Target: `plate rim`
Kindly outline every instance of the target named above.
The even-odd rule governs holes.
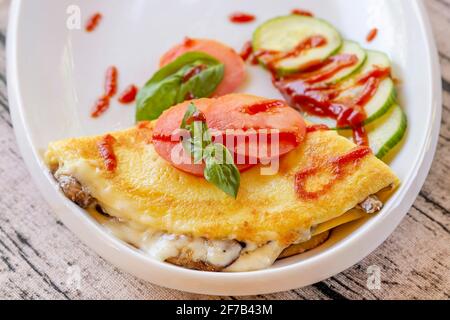
[[[332,251],[316,255],[306,260],[278,268],[244,273],[210,273],[185,269],[151,259],[112,236],[86,215],[80,213],[85,212],[66,199],[58,190],[47,169],[43,164],[38,151],[32,143],[32,138],[27,130],[25,111],[22,102],[17,69],[17,42],[19,19],[23,0],[16,0],[11,3],[7,36],[7,68],[8,94],[12,120],[17,141],[26,166],[38,188],[55,213],[76,236],[98,254],[114,265],[140,278],[161,286],[193,293],[213,295],[244,295],[265,294],[294,289],[317,283],[341,272],[359,262],[379,247],[396,228],[413,204],[427,178],[436,152],[441,123],[442,109],[442,81],[437,49],[427,11],[422,0],[414,0],[411,4],[419,19],[418,27],[424,33],[427,42],[426,51],[431,82],[431,97],[432,121],[428,128],[424,145],[419,159],[412,170],[414,174],[403,182],[397,203],[391,203],[384,215],[373,221],[365,224],[346,238],[335,245]],[[311,276],[306,279],[294,278],[300,272],[310,272]],[[371,244],[362,246],[362,239]],[[327,262],[333,262],[331,266],[323,267]],[[157,276],[148,276],[153,272],[157,272]],[[389,217],[389,224],[385,222]]]

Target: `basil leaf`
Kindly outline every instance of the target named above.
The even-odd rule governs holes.
[[[187,141],[183,141],[183,146],[186,151],[192,155],[194,159],[194,163],[198,164],[205,160],[205,165],[204,176],[206,180],[215,185],[227,194],[236,198],[240,185],[240,175],[239,171],[235,165],[234,160],[230,152],[224,145],[213,143],[203,114],[196,107],[192,102],[188,107],[183,118],[180,128],[189,132],[190,137]],[[195,120],[202,119],[202,121]]]
[[[204,158],[206,166],[204,172],[205,179],[232,197],[237,198],[240,185],[240,173],[234,163],[233,157],[227,148],[221,144],[210,144],[206,149]]]
[[[181,85],[178,96],[178,100],[181,102],[185,100],[187,96],[191,95],[195,98],[199,98],[208,97],[212,94],[221,82],[223,78],[224,74],[224,64],[218,64],[216,65],[212,65]]]
[[[209,134],[207,124],[196,120],[193,124],[193,129],[191,135],[191,139],[192,151],[191,153],[194,159],[194,163],[197,164],[202,163],[205,148],[211,144],[211,138]]]
[[[188,107],[183,118],[182,123],[180,128],[183,129],[190,131],[191,127],[187,123],[189,119],[193,117],[196,112],[198,112],[198,110],[194,104],[192,102]]]
[[[207,124],[202,121],[189,121],[197,115],[201,114],[201,113],[192,102],[188,107],[186,112],[183,118],[182,123],[180,128],[188,131],[191,138],[187,141],[183,141],[183,145],[184,149],[192,155],[194,159],[194,163],[197,164],[201,163],[203,159],[203,151],[206,147],[212,143],[212,139],[209,133]]]
[[[145,85],[139,92],[137,96],[136,117],[136,121],[151,120],[157,119],[165,110],[173,106],[186,100],[187,95],[191,95],[197,98],[207,97],[211,95],[223,79],[224,73],[224,65],[214,58],[206,54],[199,52],[188,52],[158,71]],[[194,68],[201,65],[203,70],[186,80],[184,76]]]

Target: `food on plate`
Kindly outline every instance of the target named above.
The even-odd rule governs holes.
[[[399,184],[396,175],[365,146],[358,146],[336,132],[322,126],[311,129],[294,110],[279,101],[247,95],[234,94],[217,98],[188,101],[164,111],[160,118],[151,122],[142,122],[130,129],[99,136],[76,138],[50,143],[44,159],[62,190],[68,198],[87,210],[103,225],[115,235],[158,260],[197,270],[233,272],[258,270],[270,267],[277,260],[315,248],[327,240],[332,229],[344,223],[369,216],[379,211],[388,197]],[[236,129],[253,129],[264,135],[269,128],[279,132],[280,149],[267,157],[278,165],[278,170],[268,175],[261,174],[267,164],[247,147],[252,144],[244,141],[243,165],[250,165],[244,170],[239,170],[237,158],[239,148],[231,148],[225,143],[227,157],[237,168],[233,173],[239,175],[239,188],[233,193],[217,186],[229,183],[226,169],[213,164],[218,183],[212,183],[207,178],[184,168],[178,169],[157,143],[167,143],[167,135],[179,130],[188,132],[188,137],[176,140],[198,166],[208,166],[208,157],[197,157],[197,151],[219,143],[216,137],[231,135],[234,141]],[[198,142],[194,127],[212,138],[204,145]],[[258,139],[255,149],[260,150],[263,146]]]
[[[358,145],[372,147],[378,157],[383,158],[400,143],[407,130],[406,116],[396,102],[396,89],[392,75],[390,59],[383,53],[364,49],[357,43],[343,39],[335,28],[323,20],[308,16],[294,14],[268,20],[257,28],[253,35],[252,48],[246,47],[244,58],[252,56],[271,72],[274,86],[278,89],[290,106],[299,110],[308,121],[325,125],[348,136],[348,131]],[[393,116],[388,121],[387,116]],[[373,32],[372,37],[377,36]]]
[[[235,92],[243,83],[246,77],[245,64],[243,60],[235,50],[217,41],[208,39],[202,39],[186,38],[182,43],[175,46],[162,56],[160,60],[160,66],[163,67],[172,62],[180,56],[188,52],[203,52],[215,58],[224,65],[224,72],[223,81],[218,86],[213,94],[216,97]],[[203,98],[198,96],[195,98]]]

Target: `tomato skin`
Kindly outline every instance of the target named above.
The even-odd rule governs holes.
[[[244,171],[263,161],[280,157],[295,149],[304,140],[306,133],[306,125],[299,113],[282,102],[275,100],[271,100],[243,94],[232,94],[214,99],[206,98],[184,102],[165,111],[157,121],[153,133],[153,142],[155,149],[160,156],[177,168],[185,172],[198,176],[203,176],[204,164],[191,164],[190,155],[186,154],[177,136],[183,118],[189,104],[193,103],[206,117],[207,124],[213,136],[221,139],[220,143],[227,145],[227,137],[236,141],[242,141],[240,145],[236,144],[230,151],[233,155],[239,170]],[[268,140],[267,155],[261,158],[262,150],[256,139],[256,145],[249,140],[238,140],[239,134],[248,137],[260,135],[263,129],[272,129],[279,133],[279,146],[271,152],[270,134]],[[173,151],[177,155],[183,160],[172,159]],[[259,107],[268,104],[270,108]],[[253,110],[262,110],[254,114]],[[252,113],[246,113],[251,109]]]
[[[235,92],[242,84],[246,79],[245,63],[238,53],[237,53],[231,48],[221,43],[214,40],[204,39],[196,39],[186,38],[183,43],[177,45],[163,55],[160,60],[160,67],[162,67],[173,61],[181,55],[187,52],[196,51],[203,52],[212,56],[222,62],[225,66],[225,71],[224,78],[212,96],[216,97]]]

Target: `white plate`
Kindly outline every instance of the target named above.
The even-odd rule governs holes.
[[[151,0],[121,0],[95,1],[55,0],[23,1],[13,1],[8,39],[8,77],[9,95],[15,130],[24,159],[37,184],[62,221],[85,242],[105,258],[128,272],[159,285],[197,293],[224,295],[242,295],[268,293],[296,288],[318,282],[342,271],[358,262],[380,245],[396,227],[412,205],[428,173],[436,147],[441,115],[441,97],[440,74],[434,42],[424,7],[419,0],[306,0],[300,1],[274,0]],[[127,127],[133,124],[133,107],[113,104],[110,110],[98,120],[90,119],[89,112],[92,104],[102,91],[104,73],[109,64],[119,67],[121,88],[130,83],[143,84],[155,70],[159,56],[167,49],[187,36],[218,39],[238,49],[248,40],[257,24],[269,18],[287,13],[297,6],[310,10],[334,24],[346,38],[358,41],[369,47],[387,52],[393,61],[395,75],[401,79],[400,94],[402,104],[408,115],[410,129],[404,146],[391,165],[403,182],[402,186],[380,214],[363,224],[342,227],[326,245],[309,253],[278,262],[271,269],[256,272],[235,274],[197,272],[154,261],[109,235],[86,214],[62,195],[42,163],[42,153],[50,141],[67,137],[95,134]],[[95,33],[88,34],[82,30],[70,30],[66,27],[67,9],[74,4],[80,7],[83,20],[96,11],[103,12],[104,18]],[[242,91],[269,97],[278,97],[266,73],[259,68],[253,67],[250,71],[250,79]],[[228,23],[227,15],[237,10],[247,11],[256,15],[259,21],[248,26]],[[379,27],[379,37],[369,45],[363,40],[372,27]]]

